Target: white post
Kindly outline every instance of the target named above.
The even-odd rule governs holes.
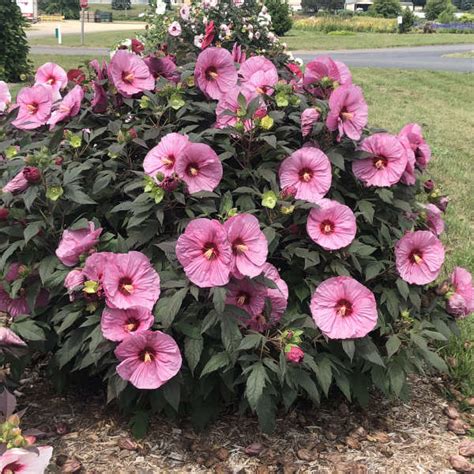
[[[56,33],[56,37],[59,45],[63,44],[62,43],[62,39],[61,26],[59,25],[57,25],[55,33]]]

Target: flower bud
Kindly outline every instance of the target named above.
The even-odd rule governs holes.
[[[63,164],[64,160],[64,158],[62,157],[58,157],[55,159],[55,163],[57,166],[61,166]]]
[[[175,177],[168,176],[163,179],[159,185],[162,189],[168,192],[172,192],[173,191],[178,187],[179,183],[178,179],[174,178]]]
[[[433,180],[429,179],[430,180],[425,181],[423,185],[424,191],[429,194],[430,193],[435,189],[435,184]]]
[[[4,221],[8,219],[10,213],[8,208],[2,207],[0,207],[0,221]]]
[[[260,125],[263,129],[268,130],[269,130],[273,127],[274,123],[274,122],[273,118],[268,115],[266,115],[261,119],[260,124]]]
[[[297,189],[293,186],[287,186],[280,191],[280,198],[282,199],[286,199],[294,197],[296,194]]]
[[[25,443],[25,442],[24,438],[20,435],[17,435],[12,442],[13,446],[18,447],[22,447]]]
[[[292,362],[298,364],[302,361],[304,357],[304,353],[300,347],[294,345],[290,345],[292,346],[285,348],[285,356],[287,361]]]
[[[64,191],[62,187],[60,186],[51,186],[47,188],[46,195],[47,198],[53,201],[56,201],[63,195]]]
[[[38,183],[41,179],[42,175],[40,170],[36,167],[28,166],[23,169],[23,174],[25,178],[29,184],[34,184]]]
[[[18,427],[20,423],[20,419],[18,415],[14,414],[12,415],[11,415],[7,418],[7,422],[14,426]]]
[[[293,205],[283,205],[285,206],[281,206],[280,212],[285,215],[289,215],[293,213],[295,209],[295,206]]]
[[[136,129],[132,127],[128,131],[129,139],[132,140],[136,139],[138,136]]]
[[[36,437],[31,435],[27,435],[23,437],[25,438],[24,439],[28,446],[29,445],[34,445],[36,441]]]
[[[446,295],[450,289],[449,281],[447,279],[440,284],[438,286],[435,291],[436,291],[436,294],[440,296]]]
[[[7,147],[7,148],[5,151],[5,156],[8,160],[12,159],[17,155],[19,150],[20,150],[20,147],[11,145],[12,146]]]
[[[456,318],[462,318],[468,314],[468,310],[466,302],[464,298],[460,294],[456,293],[452,293],[447,300],[446,305],[446,311],[450,314]]]
[[[443,196],[434,204],[443,212],[445,212],[448,206],[449,202],[449,197],[447,196]]]
[[[277,201],[277,195],[272,191],[268,191],[262,194],[262,206],[272,209],[276,207]]]

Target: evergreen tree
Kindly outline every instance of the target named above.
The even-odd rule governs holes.
[[[453,6],[450,0],[428,0],[425,7],[426,17],[427,20],[432,21],[436,20],[441,13],[447,10],[452,10]]]
[[[24,28],[26,21],[23,17],[20,9],[14,0],[0,0],[0,80],[4,80],[8,82],[16,82],[20,80],[21,76],[30,72],[31,66],[28,60],[29,47],[25,33]]]
[[[282,36],[291,29],[292,25],[291,9],[289,5],[286,0],[266,0],[265,5],[268,9],[269,14],[271,15],[272,21],[273,30],[278,36]]]
[[[377,16],[381,16],[385,18],[394,18],[398,16],[401,12],[401,8],[399,0],[375,0],[371,6],[369,11],[377,15]]]

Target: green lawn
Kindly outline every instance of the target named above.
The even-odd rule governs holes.
[[[380,48],[402,46],[413,46],[432,45],[449,44],[474,43],[474,35],[466,34],[449,34],[445,33],[425,34],[417,34],[413,33],[407,34],[381,33],[356,33],[346,36],[334,36],[319,32],[292,29],[282,40],[287,43],[288,47],[292,50],[322,50],[355,49]]]
[[[148,5],[132,5],[131,9],[125,10],[113,10],[110,4],[89,4],[89,11],[93,12],[99,10],[105,12],[112,12],[114,21],[129,21],[131,20],[135,21],[139,21],[143,19],[139,15],[146,12]]]

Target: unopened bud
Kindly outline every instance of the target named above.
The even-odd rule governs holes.
[[[37,183],[41,180],[41,175],[42,177],[41,171],[36,167],[32,167],[28,166],[24,168],[23,173],[24,176],[28,183],[32,184],[36,184]]]
[[[429,179],[430,180],[425,181],[423,185],[424,190],[426,193],[430,193],[434,190],[435,186],[435,184],[433,180]]]

